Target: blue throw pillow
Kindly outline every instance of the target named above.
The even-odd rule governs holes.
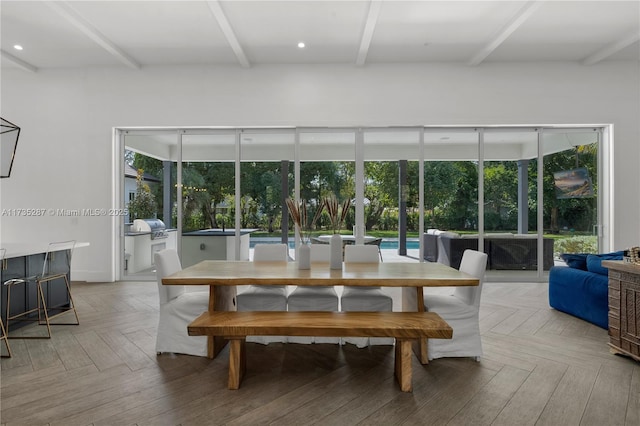
[[[596,273],[602,275],[608,275],[608,269],[602,266],[601,264],[603,260],[623,260],[623,251],[604,254],[592,255],[587,255],[587,269],[589,272]]]
[[[588,253],[565,253],[560,255],[561,259],[571,268],[583,270],[587,271],[587,259]]]

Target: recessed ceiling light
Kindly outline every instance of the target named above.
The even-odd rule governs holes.
[[[297,46],[299,47],[297,48],[303,48],[305,47],[305,43],[303,42],[299,42]]]
[[[23,50],[23,47],[20,45],[17,44],[13,46],[15,48],[13,49],[19,50]]]

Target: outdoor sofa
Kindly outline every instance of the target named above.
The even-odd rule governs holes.
[[[488,262],[487,269],[496,270],[537,270],[537,234],[517,234],[507,233],[493,234],[489,233],[484,236],[484,251],[488,256]],[[458,269],[463,253],[466,249],[478,250],[478,234],[461,235],[456,233],[434,229],[430,229],[423,235],[424,241],[424,257],[427,261],[443,263]],[[554,265],[553,256],[553,248],[554,240],[550,238],[543,238],[543,269],[548,270]]]

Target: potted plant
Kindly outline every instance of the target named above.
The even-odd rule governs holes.
[[[323,203],[326,209],[330,219],[332,229],[334,234],[338,234],[340,231],[344,223],[351,203],[351,199],[346,199],[340,204],[334,194],[329,197],[325,198],[324,203]]]

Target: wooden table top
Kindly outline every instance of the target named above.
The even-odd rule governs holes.
[[[185,269],[162,280],[163,284],[170,285],[282,285],[315,286],[340,285],[361,286],[414,287],[469,286],[479,285],[478,279],[443,264],[427,262],[410,262],[398,263],[388,262],[373,264],[356,263],[344,264],[342,270],[331,270],[328,263],[312,263],[310,270],[299,270],[296,262],[263,262],[241,261],[222,261],[206,260]]]

